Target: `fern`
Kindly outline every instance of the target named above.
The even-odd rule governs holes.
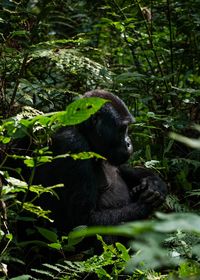
[[[166,200],[166,204],[169,208],[169,209],[174,211],[177,212],[188,212],[189,210],[186,205],[181,204],[177,196],[171,194],[167,196]]]
[[[55,65],[56,69],[66,74],[66,73],[71,74],[76,76],[81,75],[83,78],[87,76],[86,74],[88,74],[88,82],[93,83],[101,80],[102,79],[108,82],[112,81],[111,77],[112,73],[106,69],[106,67],[86,57],[80,52],[76,50],[70,49],[60,49],[59,52],[58,52],[53,49],[48,50],[48,49],[43,50],[39,49],[36,47],[34,51],[32,52],[31,57],[36,60],[44,58],[54,63],[51,66]]]
[[[186,158],[180,158],[176,159],[172,159],[171,161],[173,165],[177,165],[179,166],[180,164],[184,164],[193,166],[194,170],[195,170],[200,167],[200,161]]]
[[[65,260],[62,264],[59,263],[54,265],[50,264],[43,264],[43,269],[32,269],[32,271],[39,275],[45,275],[45,277],[50,277],[47,279],[67,279],[72,280],[79,279],[83,276],[87,277],[88,275],[92,275],[94,274],[98,276],[98,279],[114,279],[119,276],[126,266],[127,260],[130,259],[129,250],[125,248],[122,244],[116,242],[116,246],[112,245],[108,245],[104,242],[100,236],[97,238],[102,242],[104,251],[100,256],[95,255],[88,259],[84,261],[73,261],[75,262]],[[113,269],[109,269],[110,273],[107,271],[107,267],[111,267],[112,265]]]
[[[51,279],[56,279],[54,276],[54,274],[46,270],[33,269],[33,271],[37,273],[38,274],[45,276],[46,277],[44,278],[47,279],[48,279],[49,278],[46,278],[47,277],[49,277],[50,280]],[[33,279],[37,279],[39,278],[35,278]]]

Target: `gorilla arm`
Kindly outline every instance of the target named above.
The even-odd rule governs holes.
[[[132,183],[133,188],[128,191],[130,196],[129,201],[117,207],[117,202],[115,207],[105,209],[101,207],[97,210],[92,209],[90,216],[90,224],[107,225],[116,225],[121,223],[126,222],[148,218],[155,208],[159,206],[163,203],[167,193],[167,189],[166,185],[159,177],[155,175],[151,172],[142,168],[141,169],[137,168],[136,170],[129,167],[131,172],[131,179],[129,176],[128,178]],[[121,197],[125,196],[124,195],[124,191],[121,191]],[[135,186],[138,182],[140,184]],[[122,175],[123,181],[124,179]],[[109,198],[112,199],[112,197]]]
[[[153,210],[152,203],[152,195],[156,197],[158,195],[149,191],[147,192],[145,191],[139,196],[137,200],[133,201],[130,190],[126,183],[122,177],[117,167],[111,165],[106,161],[101,164],[103,168],[98,170],[104,171],[101,172],[99,177],[102,179],[104,176],[104,180],[101,180],[100,184],[98,187],[99,192],[97,201],[96,202],[96,207],[91,211],[90,218],[90,224],[111,225],[121,224],[119,223],[125,222],[147,218]]]
[[[109,205],[106,208],[103,200],[100,205],[101,195],[99,188],[98,176],[93,176],[97,174],[94,166],[94,159],[82,160],[63,159],[63,163],[60,159],[50,172],[56,171],[57,176],[59,172],[60,181],[64,182],[64,188],[60,188],[60,195],[58,189],[58,194],[60,198],[59,201],[55,201],[51,208],[54,208],[55,218],[55,223],[58,229],[64,231],[69,230],[80,225],[116,225],[125,222],[147,218],[151,210],[151,205],[140,200],[136,202],[132,202],[130,198],[129,190],[121,189],[121,186],[117,186],[110,192],[104,192],[104,198]],[[68,164],[68,169],[63,169],[63,166],[67,167]]]
[[[127,165],[121,165],[119,168],[120,174],[123,179],[126,183],[129,188],[130,188],[133,200],[137,200],[140,194],[140,199],[145,201],[147,203],[151,203],[152,207],[157,207],[163,203],[166,197],[167,193],[167,186],[163,180],[156,174],[153,171],[146,168],[139,167],[133,168]]]
[[[92,210],[90,214],[90,221],[89,225],[116,225],[120,224],[124,222],[129,222],[131,221],[144,219],[148,217],[151,210],[151,206],[141,202],[140,201],[133,203],[133,202],[120,208],[110,209]]]

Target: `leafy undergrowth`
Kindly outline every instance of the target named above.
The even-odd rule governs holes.
[[[7,262],[10,275],[20,264],[28,273],[15,274],[18,276],[8,278],[5,276],[0,279],[20,280],[31,279],[35,280],[40,279],[56,279],[60,280],[69,279],[139,279],[155,280],[164,279],[168,280],[175,279],[192,279],[199,279],[200,267],[200,217],[195,214],[186,213],[174,214],[167,214],[157,213],[157,218],[151,221],[145,221],[129,223],[119,226],[109,227],[79,228],[72,232],[67,236],[62,236],[60,239],[55,232],[42,228],[38,228],[38,231],[44,239],[43,244],[43,254],[51,254],[52,256],[59,252],[61,256],[58,261],[40,264],[36,267],[32,264],[22,264],[22,260],[12,258],[8,253],[1,256],[1,267],[5,269]],[[103,252],[98,255],[88,251],[84,251],[77,253],[74,252],[75,247],[85,238],[96,234]],[[108,245],[104,242],[102,237],[98,234],[105,235],[118,235],[130,241],[126,247],[119,241],[112,245]],[[31,241],[38,246],[42,246],[39,242]],[[28,270],[27,265],[32,265]],[[5,237],[9,240],[9,235]],[[70,255],[66,255],[70,252]]]
[[[199,258],[199,236],[200,190],[199,186],[200,176],[199,125],[192,129],[193,123],[200,124],[200,99],[199,94],[200,82],[199,53],[200,37],[200,24],[199,0],[177,1],[127,1],[114,0],[108,1],[34,0],[0,1],[0,74],[0,239],[0,276],[2,280],[51,279],[102,279],[193,280],[200,279]],[[137,121],[130,129],[130,134],[134,142],[134,152],[130,164],[150,167],[162,174],[169,187],[170,192],[163,211],[175,213],[168,216],[157,216],[158,220],[128,224],[114,228],[82,229],[76,236],[58,236],[56,230],[51,228],[51,213],[37,205],[36,201],[44,195],[56,196],[56,192],[62,185],[51,186],[45,188],[31,184],[35,166],[55,160],[47,145],[56,129],[61,126],[79,123],[98,110],[103,103],[96,101],[91,104],[77,103],[64,110],[67,105],[87,91],[96,88],[104,88],[122,97]],[[106,245],[102,240],[103,253],[98,256],[90,252],[78,255],[76,249],[85,235],[107,234],[120,235],[131,239],[126,248],[120,242],[114,246]],[[31,156],[10,154],[9,149],[14,139],[29,135],[34,131],[35,135],[31,139],[36,148]],[[67,154],[61,156],[82,160],[100,156],[94,153]],[[16,227],[17,222],[26,223],[29,240],[23,238],[24,228],[21,228],[19,242]],[[29,182],[25,182],[22,175],[21,166],[32,169]],[[14,159],[19,163],[16,168],[7,168],[5,164],[8,159]],[[43,221],[41,227],[34,228],[30,225],[39,220]],[[37,266],[32,262],[33,258],[44,265]],[[74,261],[69,258],[75,255],[78,260]],[[30,200],[27,195],[28,191],[32,195]],[[170,137],[168,133],[173,131]]]

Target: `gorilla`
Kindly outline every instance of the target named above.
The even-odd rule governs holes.
[[[55,156],[68,153],[66,152],[76,153],[87,151],[98,153],[106,159],[92,158],[85,160],[75,160],[71,158],[58,158],[37,168],[34,177],[34,184],[41,184],[44,186],[51,186],[61,183],[65,186],[56,190],[59,200],[55,197],[49,197],[43,200],[43,207],[51,210],[56,228],[61,232],[68,232],[74,228],[81,225],[116,225],[130,221],[147,218],[155,209],[163,203],[167,193],[167,187],[163,180],[156,175],[151,170],[143,168],[132,168],[126,164],[133,150],[131,141],[128,135],[128,125],[134,122],[134,120],[128,109],[122,100],[113,94],[102,90],[94,90],[84,94],[83,98],[98,97],[108,100],[98,112],[93,115],[87,120],[75,126],[69,126],[59,129],[52,138],[50,149]]]

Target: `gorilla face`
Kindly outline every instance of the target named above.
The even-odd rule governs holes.
[[[111,119],[109,122],[107,117],[104,122],[106,123],[101,123],[101,125],[97,126],[97,132],[99,136],[99,141],[95,143],[99,146],[97,148],[99,153],[101,152],[102,155],[106,157],[109,162],[114,165],[119,165],[127,161],[129,158],[133,150],[132,144],[129,136],[128,135],[128,125],[129,123],[125,121],[121,122],[112,121]]]
[[[112,164],[117,166],[127,161],[132,153],[133,149],[131,141],[128,135],[128,125],[134,121],[132,116],[123,102],[115,96],[109,94],[109,98],[104,94],[103,98],[105,99],[107,98],[110,102],[106,103],[101,110],[94,115],[86,124],[87,132],[85,129],[85,134],[88,140],[93,151],[103,156]]]
[[[122,136],[124,137],[121,140],[121,144],[117,146],[116,145],[112,147],[110,147],[109,151],[108,149],[108,153],[107,158],[110,163],[117,166],[122,164],[126,162],[129,158],[133,150],[131,141],[129,137],[128,136],[126,137]]]

